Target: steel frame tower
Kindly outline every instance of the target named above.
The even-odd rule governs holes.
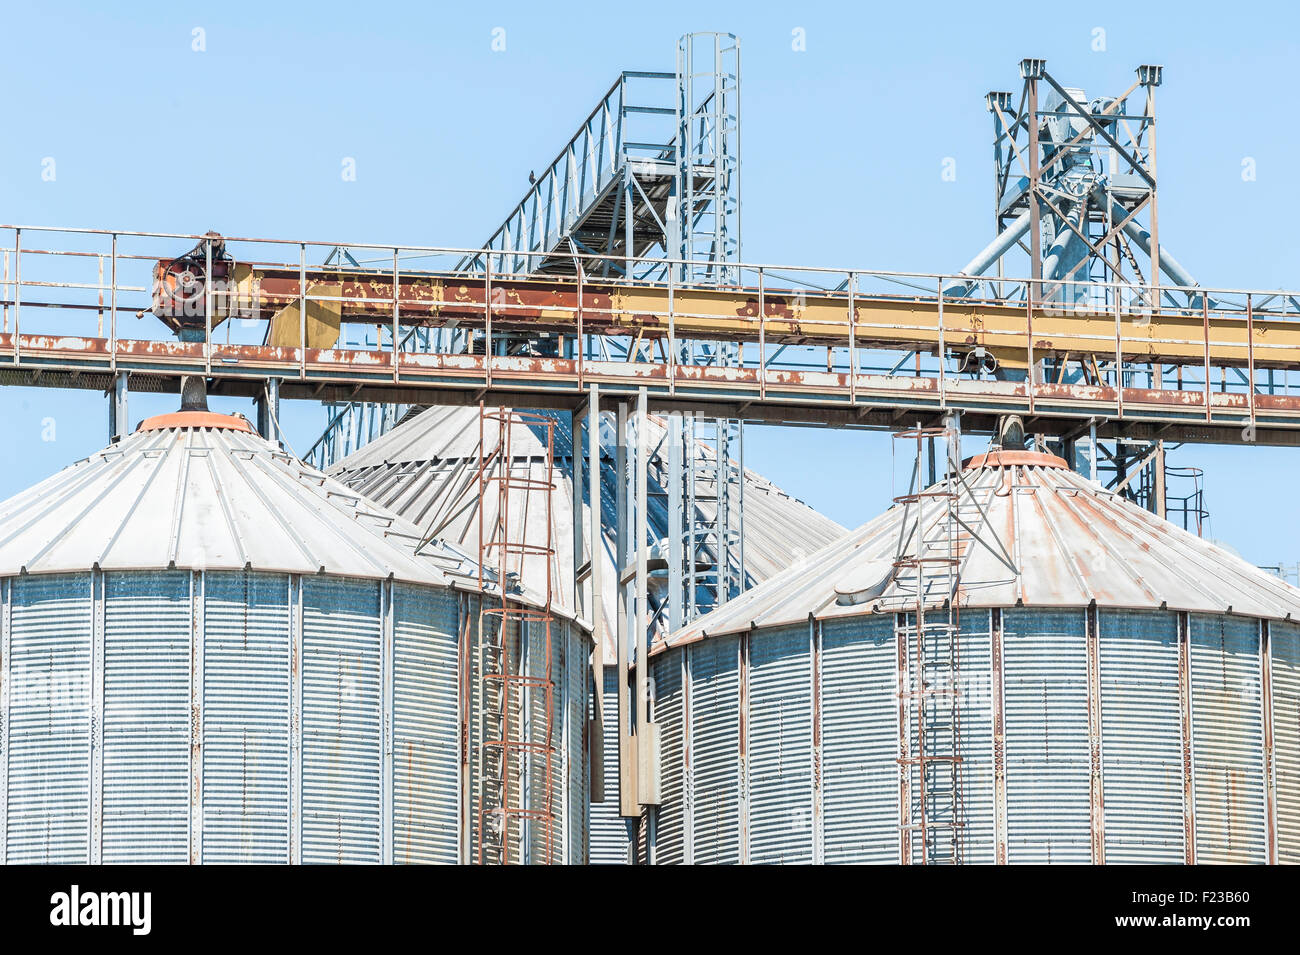
[[[1134,81],[1120,96],[1088,98],[1083,90],[1062,85],[1047,69],[1043,59],[1026,58],[1018,65],[1023,82],[1018,100],[1009,92],[988,92],[984,102],[993,120],[994,218],[997,237],[960,271],[971,280],[957,280],[945,290],[956,295],[1011,300],[1028,296],[1031,310],[1076,312],[1082,315],[1107,315],[1123,309],[1145,312],[1163,306],[1199,311],[1207,302],[1192,290],[1198,283],[1159,242],[1155,93],[1163,79],[1160,65],[1139,65]],[[1088,467],[1094,480],[1107,470],[1110,485],[1163,516],[1166,512],[1164,450],[1160,441],[1144,442],[1136,450],[1117,440],[1111,448],[1100,448],[1090,435]],[[1179,369],[1068,356],[1041,362],[1027,372],[1040,382],[1126,386],[1144,377],[1156,388]],[[1026,255],[1031,282],[1006,286],[997,280],[1008,272],[1007,259],[1018,252]],[[1075,443],[1083,433],[1063,442],[1065,457],[1076,467]],[[1162,274],[1181,288],[1177,291],[1161,289]],[[1130,483],[1141,469],[1153,470],[1139,481]],[[1026,272],[1019,261],[1009,271],[1016,275]]]

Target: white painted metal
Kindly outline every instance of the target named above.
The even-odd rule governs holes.
[[[1156,611],[1100,611],[1099,635],[1105,862],[1109,863],[1179,863],[1184,857],[1182,750],[1178,679],[1178,615]]]
[[[1011,609],[1003,611],[1007,797],[1008,861],[1014,863],[1087,863],[1091,860],[1090,821],[1090,763],[1087,696],[1086,619],[1083,610]]]
[[[1190,635],[1194,775],[1197,863],[1266,862],[1265,788],[1263,774],[1263,741],[1261,706],[1260,621],[1241,617],[1190,615]]]
[[[1272,623],[1270,629],[1275,781],[1277,795],[1276,818],[1278,861],[1285,864],[1300,864],[1300,625]]]

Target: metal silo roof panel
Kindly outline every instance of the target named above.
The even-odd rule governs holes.
[[[1062,467],[1043,463],[991,464],[966,469],[961,498],[979,501],[978,538],[963,529],[960,535],[968,541],[961,555],[959,603],[963,607],[1086,607],[1092,602],[1113,609],[1165,609],[1207,613],[1232,613],[1274,620],[1300,620],[1300,590]],[[847,599],[844,590],[894,559],[903,525],[903,508],[896,506],[656,644],[656,648],[693,642],[703,637],[792,624],[810,616],[827,620],[901,609],[909,593],[896,580],[862,600]],[[934,522],[945,520],[939,507],[928,510],[927,539],[946,540],[949,535]]]

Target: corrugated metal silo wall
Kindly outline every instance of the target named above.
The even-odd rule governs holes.
[[[1279,862],[1300,860],[1300,625],[1271,624],[1269,660],[1261,657],[1261,624],[1257,620],[1145,610],[1015,608],[961,613],[960,746],[964,819],[961,859],[966,862],[1089,862],[1266,861],[1268,828],[1274,828]],[[720,862],[898,862],[901,854],[902,799],[916,816],[916,771],[900,773],[898,758],[916,744],[907,703],[899,697],[911,665],[890,615],[857,617],[710,639],[660,654],[654,661],[654,717],[661,726],[661,804],[653,815],[651,860],[657,864]],[[1263,691],[1266,662],[1272,700],[1274,824],[1267,817]],[[1198,844],[1189,850],[1183,834],[1191,826]],[[994,745],[997,725],[1004,727],[1002,747]],[[1184,751],[1190,756],[1191,774],[1184,778]],[[911,861],[921,861],[914,837]]]
[[[1192,751],[1195,786],[1196,861],[1201,863],[1266,862],[1263,736],[1261,720],[1260,622],[1245,618],[1191,615],[1189,622],[1192,698]]]
[[[898,816],[899,780],[897,761],[899,753],[897,688],[898,666],[893,617],[861,617],[812,625],[809,629],[815,639],[820,630],[821,749],[823,856],[825,863],[895,863],[899,861]]]
[[[589,694],[589,640],[580,629],[565,621],[552,620],[550,670],[554,686],[552,694],[550,799],[547,803],[545,753],[514,747],[505,761],[512,780],[512,792],[527,794],[520,808],[537,811],[548,807],[554,818],[550,846],[551,862],[578,864],[587,861],[588,794],[590,790],[586,735]],[[466,761],[467,773],[463,860],[474,864],[482,857],[479,839],[486,760],[483,740],[491,737],[487,713],[501,707],[501,682],[482,678],[493,670],[490,647],[497,645],[502,617],[493,611],[500,603],[490,600],[485,608],[477,595],[464,596],[465,654],[469,664],[467,698],[469,706]],[[513,672],[535,677],[546,674],[546,626],[539,621],[520,621],[510,617],[505,622],[505,655]],[[543,690],[534,688],[510,693],[509,739],[514,742],[538,742],[547,698]],[[542,862],[546,857],[546,830],[542,822],[521,817],[511,817],[509,847],[511,862]],[[575,657],[581,665],[571,671]],[[578,780],[576,789],[568,781]]]
[[[1182,747],[1179,677],[1179,629],[1176,615],[1152,611],[1101,611],[1098,615],[1104,808],[1105,856],[1106,863],[1174,863],[1184,861]]]
[[[139,862],[455,861],[462,858],[459,643],[470,600],[440,588],[263,573],[173,571],[32,576],[0,580],[0,858],[7,862]],[[558,751],[555,785],[567,771],[584,784],[558,794],[568,834],[585,819],[585,770],[570,766],[585,732],[585,677],[565,681],[566,645],[583,655],[585,636],[560,622],[553,665],[565,710],[557,725],[571,745]]]
[[[1278,862],[1300,865],[1300,625],[1272,623],[1270,627],[1270,655],[1273,708],[1275,781]]]
[[[594,864],[629,864],[637,832],[637,820],[620,818],[617,720],[617,668],[606,665],[603,676],[602,723],[604,731],[602,740],[592,742],[602,747],[602,777],[604,797],[602,802],[592,804],[590,812],[590,862]]]
[[[1006,796],[1008,861],[1028,863],[1085,863],[1091,860],[1090,795],[1090,760],[1087,683],[1086,617],[1083,610],[1010,609],[1003,612],[1003,674],[1006,715]]]

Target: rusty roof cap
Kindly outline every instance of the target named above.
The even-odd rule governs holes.
[[[996,450],[966,459],[963,463],[963,470],[970,470],[987,467],[1031,466],[1058,469],[1068,469],[1068,463],[1061,457],[1046,453],[1023,450]]]
[[[250,423],[240,415],[229,415],[206,411],[179,411],[150,417],[142,421],[136,431],[141,432],[175,429],[193,429],[202,428],[237,431],[255,433]]]

